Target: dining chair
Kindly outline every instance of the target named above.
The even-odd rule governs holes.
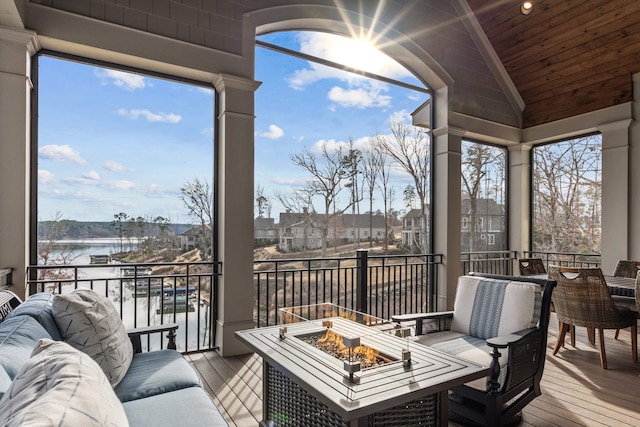
[[[607,363],[604,336],[604,329],[618,329],[631,328],[632,360],[637,363],[637,316],[633,311],[616,307],[609,292],[604,276],[600,268],[587,268],[557,267],[549,268],[549,279],[557,281],[557,286],[552,297],[560,327],[556,344],[553,352],[554,356],[564,345],[564,337],[571,326],[581,326],[593,331],[597,330],[599,337],[600,356],[601,366],[607,370]]]
[[[619,260],[616,266],[614,271],[613,276],[618,277],[636,278],[640,265],[640,261],[623,260]]]
[[[521,276],[543,274],[547,272],[545,268],[544,264],[541,258],[521,258],[518,260],[520,273]]]

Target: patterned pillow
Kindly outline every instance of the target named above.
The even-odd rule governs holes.
[[[79,289],[69,294],[57,295],[53,301],[53,315],[63,339],[73,347],[84,352],[93,358],[102,368],[113,387],[121,381],[129,368],[133,357],[133,348],[120,317],[114,305],[105,297],[89,289]]]
[[[38,343],[31,357],[21,369],[10,387],[0,401],[0,425],[10,427],[27,425],[72,427],[77,426],[96,427],[100,426],[115,427],[128,426],[128,421],[123,408],[102,370],[90,357],[63,342],[43,338]]]

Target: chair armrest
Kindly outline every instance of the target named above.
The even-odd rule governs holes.
[[[485,340],[487,345],[493,348],[506,348],[514,344],[528,334],[532,332],[537,330],[537,328],[531,328],[523,330],[517,332],[496,337]]]
[[[142,353],[141,338],[142,335],[149,335],[153,333],[158,333],[169,332],[167,335],[168,341],[167,348],[175,350],[176,346],[175,340],[176,332],[179,326],[177,323],[166,323],[168,324],[140,327],[128,330],[127,333],[132,343],[134,349],[134,353]]]
[[[498,394],[500,387],[498,379],[500,374],[499,358],[501,355],[499,349],[508,349],[508,360],[506,376],[501,389],[508,390],[526,380],[535,376],[544,361],[544,341],[542,338],[542,330],[539,328],[530,328],[513,333],[496,337],[486,340],[487,345],[493,349],[488,384],[488,391],[492,394]]]
[[[453,318],[453,311],[444,311],[442,312],[420,313],[401,314],[392,316],[392,321],[397,323],[415,321],[415,325],[416,335],[423,335],[422,327],[423,320],[437,320],[440,326],[440,320]]]

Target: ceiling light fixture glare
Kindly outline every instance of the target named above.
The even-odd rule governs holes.
[[[520,9],[521,14],[525,15],[529,15],[532,11],[533,10],[533,6],[532,2],[526,1],[522,3]]]

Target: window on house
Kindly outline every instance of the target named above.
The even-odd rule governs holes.
[[[469,228],[468,219],[467,217],[463,217],[462,220],[462,228],[463,230],[467,230]]]
[[[491,245],[495,245],[495,235],[493,234],[489,234],[488,237],[488,244]]]
[[[214,164],[214,90],[203,83],[173,79],[169,76],[155,77],[138,70],[126,70],[94,63],[82,58],[62,58],[51,54],[37,55],[37,158],[36,211],[33,221],[38,223],[38,243],[32,249],[40,264],[58,262],[89,265],[89,254],[97,252],[143,251],[179,248],[179,236],[194,224],[213,224]],[[63,237],[67,240],[83,241],[93,238],[107,239],[103,248],[76,245],[75,255],[63,260],[54,258],[66,255],[55,244],[48,247],[42,243]],[[202,192],[199,201],[207,208],[194,217],[187,202],[180,196]],[[206,258],[214,258],[211,231],[207,237],[194,240]],[[154,241],[153,245],[146,247],[151,237]]]

